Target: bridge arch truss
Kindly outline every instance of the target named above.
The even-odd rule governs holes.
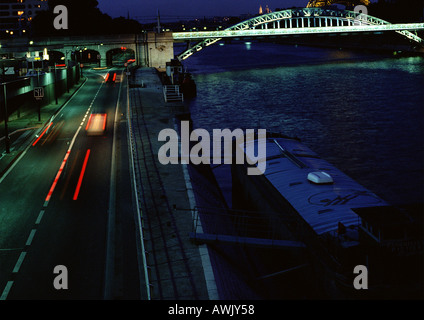
[[[300,8],[296,9],[291,9],[269,13],[252,18],[239,23],[224,30],[224,32],[260,29],[276,29],[299,28],[326,28],[342,26],[382,25],[390,25],[391,23],[381,19],[358,12],[346,10],[335,10],[323,8]],[[193,54],[221,40],[223,38],[208,38],[198,42],[177,56],[178,60],[184,60]],[[396,32],[409,39],[423,45],[424,40],[412,32],[405,30],[397,30]]]

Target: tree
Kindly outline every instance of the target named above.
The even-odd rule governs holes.
[[[98,0],[49,0],[49,8],[45,11],[39,12],[32,22],[32,36],[43,36],[90,35],[101,34],[132,33],[141,31],[141,25],[136,21],[123,18],[112,19],[109,15],[102,13],[98,7]],[[56,30],[52,24],[56,15],[52,12],[57,5],[64,5],[68,10],[68,29],[64,29]]]
[[[378,3],[372,3],[369,7],[369,14],[375,16],[393,23],[422,22],[424,13],[424,0],[409,0],[395,1],[379,0]]]

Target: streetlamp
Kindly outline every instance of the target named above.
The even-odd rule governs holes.
[[[2,83],[3,87],[4,105],[4,114],[5,120],[4,118],[5,126],[5,139],[6,153],[10,153],[10,140],[8,130],[8,119],[7,102],[6,87],[6,83],[4,82]]]
[[[37,99],[38,116],[38,120],[40,123],[41,119],[41,101]],[[37,68],[37,87],[40,87],[40,78],[39,71]]]
[[[66,50],[65,56],[61,58],[62,61],[63,59],[65,63],[66,73],[66,83],[67,93],[69,93],[69,73],[68,62],[66,56],[67,56],[67,52]]]
[[[54,62],[54,87],[55,101],[57,105],[58,103],[57,81],[56,62]]]

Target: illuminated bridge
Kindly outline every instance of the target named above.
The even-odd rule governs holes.
[[[180,54],[177,58],[182,61],[207,46],[211,45],[224,38],[254,37],[261,36],[272,36],[341,33],[374,32],[384,32],[393,31],[399,33],[403,36],[421,45],[424,45],[424,40],[412,32],[419,30],[424,30],[424,23],[392,24],[384,20],[358,12],[343,10],[334,10],[323,8],[300,8],[298,9],[290,9],[261,15],[237,24],[224,30],[218,31],[178,32],[173,32],[173,39],[176,41],[198,41],[197,43]]]

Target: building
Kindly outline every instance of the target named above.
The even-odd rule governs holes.
[[[336,4],[341,4],[346,6],[347,7],[353,7],[357,5],[363,5],[367,6],[370,4],[370,0],[309,0],[307,7],[321,7],[328,6]]]
[[[264,11],[262,7],[262,5],[260,5],[259,10],[259,15],[261,15],[265,13],[271,13],[272,12],[269,8],[268,5],[266,5],[265,12]]]
[[[12,35],[24,35],[28,30],[30,24],[32,20],[39,11],[48,10],[48,0],[0,0],[0,33],[6,33]]]

